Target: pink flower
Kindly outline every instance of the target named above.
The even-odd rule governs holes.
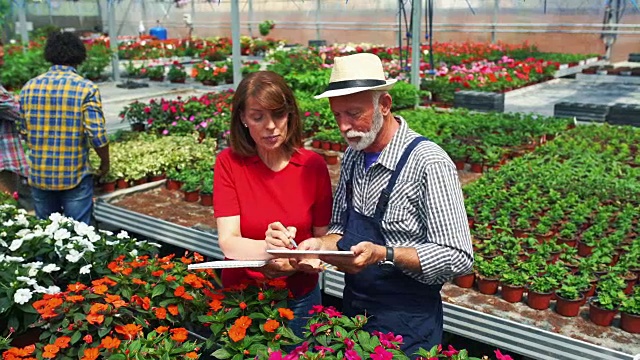
[[[312,315],[314,314],[323,312],[324,307],[321,305],[313,305],[311,310],[309,310],[309,314]]]
[[[315,323],[310,325],[310,331],[315,335],[318,328],[319,328],[325,325],[324,323]]]
[[[168,135],[169,133],[169,131],[165,129],[166,130],[163,130],[162,134],[164,135]]]
[[[190,116],[189,121],[192,122],[195,120],[195,116],[191,115],[193,116]]]
[[[199,124],[201,126],[199,127],[206,128],[208,124],[208,123],[204,121]]]
[[[272,352],[269,356],[269,360],[282,360],[283,358],[281,350],[276,352]]]
[[[333,307],[331,305],[330,307],[326,307],[323,312],[329,317],[331,318],[336,317],[342,317],[342,314]]]
[[[176,126],[177,124],[177,122],[175,121],[171,123],[172,126]]]
[[[18,200],[19,199],[19,195],[17,191],[14,191],[12,194],[12,196],[14,200]]]
[[[334,353],[335,351],[335,350],[329,347],[327,347],[318,345],[314,347],[315,350],[320,352],[321,355],[324,355],[325,352]]]
[[[147,122],[150,126],[153,122],[155,120],[153,118],[149,118],[147,121]]]
[[[392,360],[393,358],[393,354],[385,349],[383,346],[377,346],[375,349],[375,353],[371,355],[371,359],[374,360]]]
[[[345,359],[348,360],[362,360],[356,351],[352,349],[350,349],[345,352]]]
[[[494,352],[496,356],[497,360],[513,360],[513,358],[511,356],[504,354],[503,355],[499,349],[496,349]]]
[[[344,341],[344,343],[347,349],[350,350],[354,348],[355,344],[356,343],[352,340],[348,338],[345,338]]]
[[[449,345],[447,351],[442,351],[442,354],[446,356],[451,357],[459,353],[452,345]]]
[[[305,113],[306,118],[307,117],[311,115],[312,114],[308,111],[306,112]]]

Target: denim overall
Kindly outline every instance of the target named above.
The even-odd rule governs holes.
[[[404,274],[400,269],[384,270],[377,265],[372,265],[356,274],[346,274],[343,298],[343,312],[349,316],[364,314],[369,318],[364,330],[371,332],[375,330],[385,333],[392,332],[397,335],[402,335],[404,344],[400,348],[411,358],[417,358],[414,354],[421,347],[428,350],[433,346],[441,343],[443,322],[442,303],[440,293],[442,285],[426,285]],[[407,146],[377,204],[374,217],[365,216],[355,211],[352,203],[353,197],[352,179],[354,174],[355,164],[351,167],[346,189],[347,209],[344,235],[337,245],[340,250],[348,250],[353,246],[366,240],[378,245],[387,246],[381,230],[381,222],[386,211],[391,192],[399,175],[407,161],[409,155],[419,142],[427,140],[419,136]]]

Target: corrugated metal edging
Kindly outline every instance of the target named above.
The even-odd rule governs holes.
[[[444,302],[444,330],[459,335],[539,360],[634,360],[634,356],[547,331],[462,307]],[[344,274],[336,270],[326,269],[325,274],[324,293],[341,298],[344,286]]]
[[[192,251],[196,251],[204,255],[220,260],[224,259],[223,254],[219,247],[217,233],[210,233],[185,227],[146,215],[138,213],[118,207],[99,200],[95,204],[95,208],[94,213],[97,220],[129,231],[143,235],[161,242],[181,247]]]

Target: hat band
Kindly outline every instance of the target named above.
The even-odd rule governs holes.
[[[372,87],[384,85],[388,83],[384,80],[374,79],[362,79],[358,80],[348,80],[333,82],[329,83],[325,91],[337,90],[349,88],[362,87]]]

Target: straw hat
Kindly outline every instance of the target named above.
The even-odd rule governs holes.
[[[341,96],[347,95],[370,90],[390,90],[396,82],[396,79],[386,80],[381,60],[377,55],[369,53],[359,53],[357,54],[335,58],[329,84],[322,94],[315,96],[316,99]]]

